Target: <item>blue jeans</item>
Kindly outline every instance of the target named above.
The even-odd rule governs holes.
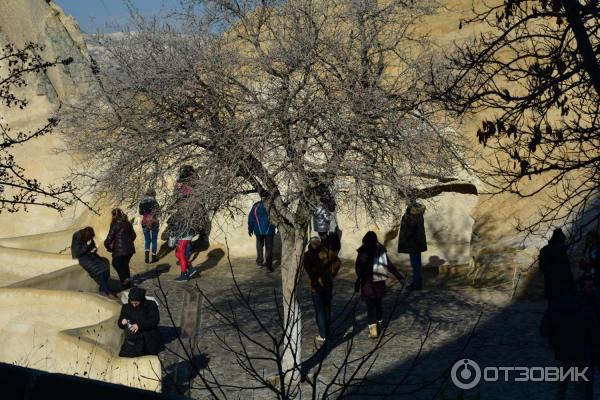
[[[421,267],[422,269],[421,253],[409,253],[410,261],[413,273],[413,278],[412,283],[414,287],[418,288],[422,288],[422,284]]]
[[[332,293],[328,291],[324,292],[318,292],[312,293],[312,298],[315,310],[316,319],[319,335],[323,338],[327,338],[329,333],[329,328],[331,317],[331,311]]]
[[[191,256],[192,250],[192,245],[191,240],[186,249],[185,256],[188,261],[189,261]]]
[[[148,229],[144,228],[143,231],[145,242],[145,251],[149,251],[151,246],[152,250],[152,254],[156,256],[157,250],[157,245],[159,226],[155,225],[152,229]]]

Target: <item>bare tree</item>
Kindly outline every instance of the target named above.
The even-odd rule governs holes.
[[[100,196],[113,194],[117,201],[134,203],[147,182],[152,182],[167,196],[182,164],[190,164],[198,170],[192,194],[177,205],[191,211],[198,205],[237,214],[239,197],[250,192],[266,192],[271,195],[267,208],[283,239],[281,264],[283,311],[286,332],[281,350],[286,380],[297,375],[294,368],[300,364],[301,334],[300,309],[294,292],[312,210],[320,201],[321,188],[325,185],[333,191],[340,209],[365,208],[371,217],[389,215],[399,210],[397,199],[415,192],[424,185],[454,175],[455,158],[450,133],[431,122],[419,87],[424,39],[414,32],[414,24],[436,7],[431,1],[292,1],[224,0],[203,2],[203,14],[186,13],[177,30],[166,25],[136,17],[136,31],[99,39],[105,54],[99,64],[103,93],[93,93],[86,103],[73,106],[68,121],[74,132],[70,142],[76,150],[86,154],[87,177]]]
[[[551,200],[534,223],[519,227],[529,233],[566,220],[581,220],[583,227],[600,217],[599,203],[600,133],[599,113],[600,95],[600,65],[598,54],[600,24],[598,2],[577,0],[537,1],[509,0],[489,5],[483,4],[473,8],[474,15],[460,24],[482,24],[485,31],[468,43],[461,43],[451,54],[447,70],[438,70],[433,80],[435,96],[456,115],[490,111],[477,133],[480,144],[492,148],[487,165],[481,173],[498,192],[506,191],[527,197],[550,194]]]
[[[16,212],[20,210],[27,210],[29,206],[42,206],[60,211],[78,199],[73,185],[70,181],[59,185],[46,185],[34,178],[31,178],[17,161],[11,151],[20,146],[38,137],[50,134],[57,125],[59,120],[55,117],[49,118],[46,124],[31,131],[13,131],[0,113],[0,211]],[[39,54],[44,48],[34,43],[27,43],[21,48],[9,43],[0,49],[0,104],[7,109],[16,108],[23,110],[28,106],[28,100],[16,94],[17,89],[28,86],[28,77],[35,74],[45,72],[49,68],[59,65],[67,65],[73,62],[73,58],[58,59],[50,61],[44,60]]]
[[[430,321],[412,358],[407,364],[405,370],[390,380],[373,377],[379,374],[377,362],[388,343],[396,338],[397,334],[388,329],[388,324],[398,316],[403,285],[396,285],[397,289],[392,291],[381,333],[377,340],[369,340],[369,346],[357,346],[362,328],[358,315],[362,312],[357,296],[348,296],[339,302],[331,322],[331,335],[327,343],[303,350],[309,356],[290,373],[299,374],[302,379],[289,379],[284,360],[283,343],[290,339],[286,337],[287,325],[280,301],[281,291],[276,288],[266,290],[269,294],[245,285],[237,280],[232,261],[227,259],[233,281],[229,296],[218,299],[204,292],[196,285],[195,289],[202,297],[205,307],[215,321],[207,324],[211,332],[204,332],[202,337],[212,334],[221,348],[230,359],[231,375],[243,375],[246,379],[226,380],[199,357],[201,353],[200,343],[194,342],[192,337],[184,338],[182,334],[177,333],[178,350],[168,349],[175,359],[188,366],[189,372],[176,388],[188,396],[196,393],[217,399],[248,397],[251,390],[254,395],[283,399],[306,397],[314,399],[335,399],[354,398],[358,396],[384,398],[403,395],[410,396],[429,390],[438,394],[446,382],[450,366],[418,383],[408,382],[421,365],[424,348],[433,331]],[[172,326],[177,326],[167,294],[158,276],[156,282],[159,300],[168,313]],[[459,358],[471,341],[469,337],[454,357]],[[478,320],[472,328],[471,335],[475,332]],[[301,289],[298,284],[293,292]]]

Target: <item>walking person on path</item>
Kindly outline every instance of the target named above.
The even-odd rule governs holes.
[[[261,195],[261,200],[255,203],[250,210],[248,217],[248,232],[249,236],[255,235],[256,241],[256,249],[257,253],[256,264],[259,266],[265,265],[270,272],[273,272],[272,259],[273,241],[275,233],[275,226],[270,223],[268,212],[265,203],[270,197],[269,193],[263,192]],[[263,248],[264,250],[264,258],[263,255]]]
[[[154,263],[158,261],[157,254],[157,246],[159,227],[160,207],[156,199],[156,191],[150,187],[146,192],[139,204],[139,214],[142,216],[141,223],[145,241],[145,263]]]
[[[315,236],[311,238],[308,248],[303,257],[304,268],[309,278],[310,284],[310,290],[315,310],[316,321],[319,333],[315,340],[320,343],[328,339],[330,334],[331,314],[331,309],[333,290],[333,281],[339,271],[342,263],[335,253],[328,250],[323,244],[320,238]]]
[[[421,253],[427,251],[427,243],[424,224],[424,218],[425,206],[419,203],[414,199],[409,199],[407,208],[401,220],[398,242],[398,253],[405,253],[409,254],[412,271],[412,283],[406,288],[409,290],[422,290],[422,264]]]
[[[135,247],[134,242],[137,236],[131,223],[121,209],[115,208],[112,212],[111,222],[109,232],[104,242],[105,249],[112,253],[112,264],[118,275],[122,286],[122,290],[130,288],[131,284],[130,261],[135,251]]]
[[[111,292],[109,285],[109,263],[108,259],[101,257],[97,254],[97,247],[94,240],[95,234],[93,228],[88,226],[74,233],[72,237],[71,248],[71,253],[73,258],[78,260],[79,263],[84,269],[99,285],[99,293],[103,296],[107,297],[113,300],[118,300],[117,296]]]
[[[389,272],[400,282],[404,283],[404,278],[392,263],[387,254],[385,247],[379,243],[375,232],[369,230],[362,239],[362,246],[357,250],[358,254],[356,259],[355,268],[357,279],[355,286],[355,291],[360,291],[362,297],[366,303],[368,320],[369,332],[371,338],[378,338],[381,332],[383,316],[383,309],[382,300],[385,295],[386,287],[386,281]]]
[[[560,228],[556,228],[553,233],[547,245],[540,250],[539,259],[539,267],[544,276],[544,297],[549,301],[563,294],[564,291],[572,285],[574,281],[566,246],[566,237]]]
[[[191,266],[188,257],[188,249],[194,234],[194,232],[190,225],[190,222],[185,219],[182,212],[178,210],[170,218],[168,222],[171,231],[170,233],[176,240],[177,245],[175,252],[176,257],[179,263],[181,273],[179,277],[174,280],[177,282],[182,283],[186,282],[198,273],[197,269]]]

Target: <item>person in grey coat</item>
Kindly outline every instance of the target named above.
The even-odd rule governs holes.
[[[109,269],[109,263],[108,259],[101,257],[97,254],[97,247],[94,241],[95,233],[92,227],[88,226],[74,233],[72,237],[71,250],[72,258],[77,259],[79,263],[84,269],[99,285],[99,291],[101,295],[115,300],[118,298],[111,291],[108,282],[110,274]]]
[[[424,218],[425,206],[416,202],[416,199],[409,199],[407,208],[401,220],[398,242],[398,253],[405,253],[409,254],[413,275],[413,282],[406,288],[410,290],[422,290],[422,281],[421,270],[422,266],[421,253],[427,251],[427,243],[424,224]]]

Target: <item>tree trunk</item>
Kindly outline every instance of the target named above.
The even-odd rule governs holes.
[[[283,352],[282,368],[286,382],[294,381],[299,378],[299,374],[298,367],[301,361],[301,312],[297,298],[298,281],[300,277],[301,269],[301,264],[304,251],[305,239],[305,234],[303,230],[285,229],[280,230],[282,242],[281,273],[284,314],[284,326],[285,336]]]

